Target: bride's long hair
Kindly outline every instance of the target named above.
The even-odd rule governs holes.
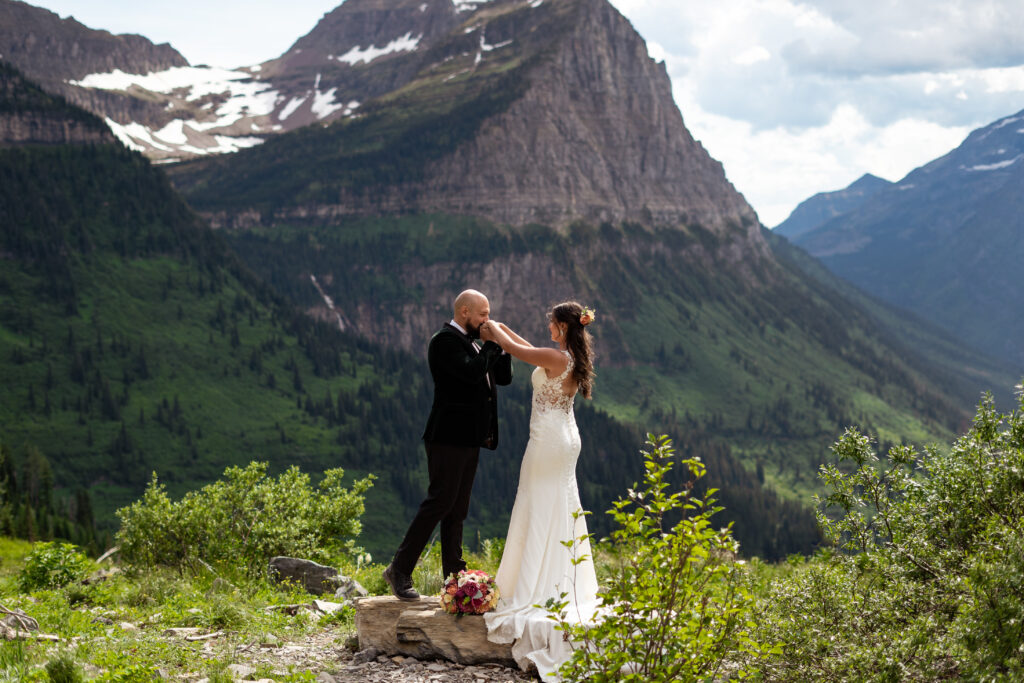
[[[592,337],[581,322],[581,316],[584,311],[584,307],[576,301],[569,301],[554,306],[549,313],[550,320],[567,325],[566,336],[565,340],[567,349],[573,357],[574,364],[572,375],[578,386],[578,391],[586,398],[590,399],[593,383],[594,374],[592,358]]]

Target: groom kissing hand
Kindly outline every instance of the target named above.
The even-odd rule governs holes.
[[[429,489],[392,561],[382,574],[394,595],[402,600],[415,600],[420,596],[412,587],[413,570],[435,527],[440,524],[442,571],[444,578],[465,569],[466,565],[462,558],[462,534],[481,447],[495,449],[498,442],[498,430],[496,385],[510,385],[512,378],[511,356],[502,352],[488,327],[490,311],[488,299],[480,292],[470,289],[459,294],[454,303],[453,318],[432,336],[428,348],[428,363],[434,386],[433,403],[423,436],[428,463]],[[482,346],[474,342],[482,338]]]

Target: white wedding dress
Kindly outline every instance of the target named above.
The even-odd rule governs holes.
[[[575,470],[581,443],[573,411],[574,395],[565,395],[562,390],[563,382],[573,368],[572,357],[565,351],[569,361],[565,371],[557,377],[548,379],[543,368],[537,367],[532,374],[533,394],[529,441],[522,461],[519,482],[502,559],[496,577],[501,597],[495,611],[485,614],[489,641],[500,643],[513,643],[512,654],[524,671],[533,662],[543,680],[552,680],[551,673],[572,656],[572,648],[540,605],[564,592],[568,601],[567,618],[577,622],[590,622],[596,611],[598,586],[589,542],[576,543],[571,550],[562,543],[587,534],[585,518],[581,515],[574,519],[573,513],[581,510]],[[587,558],[575,567],[571,561],[574,556]]]

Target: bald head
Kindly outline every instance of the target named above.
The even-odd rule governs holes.
[[[459,294],[456,298],[453,307],[453,319],[473,336],[477,336],[480,326],[489,319],[489,303],[487,297],[477,290],[467,289]]]

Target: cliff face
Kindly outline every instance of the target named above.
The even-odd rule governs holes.
[[[59,96],[50,95],[34,84],[25,79],[17,70],[0,62],[0,147],[33,144],[91,144],[114,143],[115,139],[106,126],[98,118],[70,106]]]
[[[657,225],[699,224],[714,230],[743,227],[752,241],[760,242],[755,213],[725,178],[721,164],[713,160],[687,130],[671,95],[671,84],[663,65],[656,64],[648,55],[646,45],[626,19],[604,0],[579,1],[571,18],[573,29],[556,47],[556,52],[531,74],[529,90],[504,113],[487,122],[476,137],[430,169],[421,204],[430,209],[446,208],[485,216],[501,222],[559,224],[578,218],[595,222],[628,220]]]

